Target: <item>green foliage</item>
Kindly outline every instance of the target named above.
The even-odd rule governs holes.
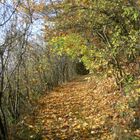
[[[126,17],[130,17],[132,21],[133,20],[136,21],[137,20],[139,16],[139,12],[138,9],[134,8],[136,7],[130,6],[126,6],[122,7],[124,11],[122,15],[125,17],[126,15]]]
[[[51,42],[50,40],[50,44],[53,48],[52,47],[52,51],[57,52],[58,55],[63,56],[61,55],[65,54],[69,55],[72,58],[74,59],[79,56],[82,55],[84,50],[86,50],[86,42],[80,35],[76,34],[72,33],[74,34],[59,36],[61,37],[56,37],[52,38]]]
[[[111,70],[113,74],[121,84],[126,85],[119,81],[125,82],[124,78],[128,75],[133,75],[135,72],[130,71],[128,65],[132,63],[137,60],[138,54],[138,47],[136,47],[139,43],[139,23],[140,17],[138,7],[135,6],[136,3],[134,2],[120,0],[110,1],[106,0],[100,1],[88,1],[84,0],[80,1],[76,0],[72,2],[66,1],[65,0],[60,4],[60,8],[64,12],[60,12],[59,16],[53,21],[57,24],[55,28],[59,31],[65,32],[67,28],[68,32],[64,35],[56,37],[52,37],[51,44],[55,49],[61,56],[64,52],[73,58],[79,57],[81,55],[80,59],[84,62],[86,66],[95,72],[99,72],[103,73],[104,72],[109,73]]]
[[[50,42],[52,49],[60,55],[65,54],[69,55],[71,58],[75,58],[79,59],[84,63],[86,67],[95,73],[105,73],[107,76],[114,77],[119,90],[118,92],[125,96],[123,100],[119,99],[118,104],[117,108],[121,117],[125,119],[127,116],[129,121],[134,117],[134,109],[129,106],[135,106],[139,95],[139,91],[136,91],[137,82],[137,78],[140,74],[139,68],[140,68],[137,64],[139,64],[140,51],[139,47],[140,41],[139,35],[140,31],[140,15],[138,1],[120,0],[111,0],[113,1],[105,0],[100,1],[86,0],[80,0],[69,1],[65,0],[61,2],[53,5],[52,10],[58,10],[57,16],[52,18],[52,20],[55,24],[55,30],[57,33],[52,38]],[[67,35],[60,35],[59,32],[60,32]]]

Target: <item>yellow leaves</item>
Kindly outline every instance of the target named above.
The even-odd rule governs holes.
[[[94,3],[92,1],[88,0],[76,0],[76,3],[79,5],[88,6],[90,6]]]
[[[42,3],[34,5],[33,9],[34,9],[35,12],[40,12],[44,11],[45,5],[45,3]]]
[[[140,93],[140,88],[136,88],[136,92]]]
[[[34,128],[34,126],[32,125],[28,125],[29,128]]]
[[[60,121],[64,120],[60,117],[57,119]]]
[[[31,79],[32,84],[37,84],[38,80],[36,79]]]
[[[84,53],[85,53],[86,47],[86,42],[82,36],[79,36],[81,35],[74,33],[70,33],[72,34],[62,35],[58,37],[53,37],[51,41],[49,43],[52,47],[53,49],[51,50],[55,52],[59,55],[65,54],[64,53],[73,58],[75,58],[80,55]]]
[[[90,75],[78,79],[75,81],[66,84],[62,86],[57,88],[54,92],[40,99],[42,103],[38,114],[37,121],[42,123],[43,131],[47,129],[47,134],[43,137],[47,136],[47,138],[53,139],[53,135],[61,139],[68,139],[71,135],[73,139],[76,134],[76,139],[81,138],[86,138],[90,136],[96,139],[96,135],[100,133],[101,140],[110,139],[112,138],[112,133],[111,129],[115,123],[119,123],[124,125],[131,119],[129,118],[135,114],[128,108],[127,103],[129,99],[126,95],[126,97],[119,96],[119,94],[113,94],[114,92],[118,92],[114,87],[114,79],[110,78],[102,79],[97,79],[95,76],[94,78]],[[127,111],[128,115],[126,118],[122,116],[126,114],[120,114],[125,111]],[[121,105],[120,108],[118,108],[118,105]],[[126,130],[128,129],[124,129],[124,131]],[[96,83],[96,89],[95,85]]]
[[[33,18],[35,18],[34,15],[35,17],[34,13],[38,13],[44,11],[44,9],[45,5],[46,5],[44,0],[40,0],[37,2],[33,0],[28,1],[30,0],[25,0],[21,2],[20,3],[17,8],[17,10],[16,8],[17,12],[22,13],[23,15],[23,13],[28,15],[32,17]]]
[[[79,124],[73,127],[76,129],[80,129],[81,127],[81,125]]]
[[[90,133],[93,134],[96,132],[92,130]]]
[[[90,125],[86,122],[85,121],[82,125],[84,128]]]

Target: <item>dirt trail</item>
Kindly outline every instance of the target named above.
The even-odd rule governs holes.
[[[113,89],[114,91],[113,83],[112,79],[107,79],[101,82],[95,80],[95,78],[90,75],[86,75],[88,76],[84,76],[77,78],[77,79],[54,89],[54,91],[49,94],[47,94],[39,100],[39,107],[36,113],[35,122],[36,120],[36,125],[41,126],[41,133],[44,139],[45,140],[100,140],[104,139],[105,140],[111,140],[112,133],[112,126],[113,118],[115,114],[113,107],[119,97],[114,94],[112,95]]]

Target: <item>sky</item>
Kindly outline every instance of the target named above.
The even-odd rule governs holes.
[[[7,32],[10,30],[11,30],[11,22],[15,21],[14,20],[13,18],[17,18],[18,20],[17,19],[18,24],[17,22],[17,27],[15,27],[19,30],[22,30],[25,26],[25,22],[19,20],[22,20],[24,16],[25,18],[28,16],[22,13],[18,13],[17,17],[14,15],[10,18],[14,10],[14,7],[11,1],[12,0],[8,0],[5,2],[3,4],[1,0],[0,3],[0,25],[4,23],[2,22],[8,20],[5,25],[1,26],[0,27],[0,44],[1,46],[4,42],[6,37]],[[36,41],[38,36],[40,36],[40,38],[43,34],[42,30],[43,26],[43,22],[44,23],[42,19],[39,18],[34,20],[33,21],[30,27],[30,33],[31,31],[30,39],[34,39],[34,41]],[[10,19],[10,20],[7,19],[11,18]],[[37,1],[38,3],[38,0]]]

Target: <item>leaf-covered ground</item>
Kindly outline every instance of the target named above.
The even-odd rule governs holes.
[[[124,119],[120,117],[120,112],[115,109],[117,105],[122,99],[122,95],[116,92],[117,90],[114,84],[113,79],[109,78],[101,81],[100,79],[98,80],[90,75],[86,75],[88,76],[84,76],[77,78],[77,79],[56,88],[51,93],[44,95],[39,101],[39,106],[35,113],[34,123],[30,126],[34,125],[43,138],[45,140],[103,140],[113,140],[114,134],[113,136],[114,130],[114,126],[117,126],[118,124],[122,124],[122,129],[127,119],[127,118]],[[129,130],[124,129],[124,133],[129,134]],[[121,135],[121,128],[119,128],[120,133]]]

